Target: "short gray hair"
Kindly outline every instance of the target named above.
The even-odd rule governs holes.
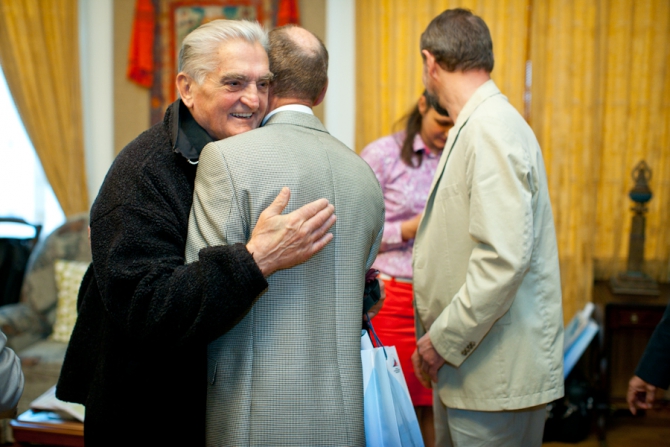
[[[229,20],[221,19],[209,22],[200,26],[187,35],[183,40],[179,54],[179,72],[184,72],[199,84],[203,83],[208,73],[215,72],[219,62],[219,58],[213,57],[223,43],[238,39],[242,39],[252,44],[259,43],[268,53],[269,47],[267,34],[258,22],[242,20]]]

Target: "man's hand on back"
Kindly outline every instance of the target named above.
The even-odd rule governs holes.
[[[285,186],[274,200],[260,215],[249,241],[246,246],[265,278],[278,270],[292,267],[305,261],[324,247],[332,240],[333,235],[327,232],[335,222],[334,206],[325,199],[320,199],[310,203],[286,215],[281,214],[289,202],[290,190]]]

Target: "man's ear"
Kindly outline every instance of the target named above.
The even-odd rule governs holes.
[[[423,57],[424,63],[425,68],[426,72],[430,77],[435,78],[437,73],[436,68],[437,64],[434,56],[427,50],[422,50],[421,52]]]
[[[326,80],[326,82],[322,90],[317,98],[314,102],[313,107],[317,106],[318,105],[324,100],[325,96],[328,86],[328,80]]]
[[[423,95],[421,95],[417,103],[420,114],[423,116],[428,112],[429,108],[426,97]]]
[[[189,109],[193,103],[193,90],[195,82],[192,78],[183,72],[181,72],[177,75],[176,82],[176,86],[182,101]]]

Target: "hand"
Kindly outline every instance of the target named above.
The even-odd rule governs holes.
[[[437,382],[438,380],[437,372],[446,362],[434,348],[430,339],[429,333],[427,333],[418,340],[416,353],[420,359],[420,364],[422,372],[430,378],[433,382]]]
[[[386,297],[385,295],[384,282],[378,279],[377,280],[379,284],[380,292],[380,298],[377,303],[370,308],[367,313],[367,316],[371,319],[380,312],[383,306],[384,301]]]
[[[630,379],[627,394],[627,400],[630,410],[633,415],[636,415],[637,409],[652,409],[656,397],[656,393],[660,393],[660,389],[646,382],[637,376],[634,376]]]
[[[433,387],[429,376],[423,371],[422,366],[422,360],[416,348],[411,357],[413,368],[415,375],[419,381],[424,387],[429,389]]]
[[[401,223],[401,237],[403,241],[407,241],[415,238],[416,234],[422,215],[421,212],[414,217]]]
[[[327,232],[335,222],[334,206],[325,199],[320,199],[310,203],[286,215],[281,214],[289,202],[290,190],[285,186],[272,203],[260,215],[246,248],[252,255],[262,273],[266,277],[278,270],[288,268],[304,262],[327,245],[334,236]]]

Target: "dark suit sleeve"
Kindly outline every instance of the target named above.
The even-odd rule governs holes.
[[[639,363],[636,370],[636,375],[648,383],[663,389],[667,389],[670,384],[670,304],[669,304],[660,323],[655,330]]]

